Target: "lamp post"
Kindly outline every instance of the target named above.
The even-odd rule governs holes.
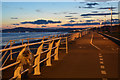
[[[102,21],[100,21],[100,30],[102,33]]]
[[[111,30],[110,28],[111,31],[109,32],[112,32],[112,5],[111,8],[108,9],[111,11]]]

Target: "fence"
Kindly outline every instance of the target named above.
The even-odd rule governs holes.
[[[64,35],[58,35],[55,37],[56,36],[49,37],[45,38],[47,37],[39,38],[29,38],[27,43],[23,43],[24,40],[27,40],[25,39],[21,39],[22,41],[22,45],[12,46],[11,44],[9,48],[8,49],[5,45],[5,48],[1,50],[0,51],[1,53],[0,54],[1,56],[3,52],[4,53],[1,59],[0,58],[1,62],[5,57],[6,54],[9,53],[6,58],[2,65],[2,68],[0,68],[0,71],[2,71],[11,67],[16,66],[15,68],[14,75],[11,79],[21,79],[22,74],[28,71],[28,73],[29,71],[30,73],[32,68],[34,72],[34,75],[40,75],[41,73],[40,66],[41,68],[40,64],[44,62],[46,62],[46,66],[50,66],[52,65],[51,62],[53,56],[54,60],[59,60],[58,55],[59,49],[65,49],[67,54],[68,52],[68,41],[71,40],[75,40],[75,39],[83,36],[84,35],[88,34],[90,32],[86,31],[81,31],[83,32],[72,33]],[[5,66],[5,65],[9,58],[9,56],[11,61],[13,58],[13,57],[12,55],[17,54],[18,52],[18,55],[14,57],[15,60],[17,61],[11,64],[9,64]],[[30,43],[29,40],[32,39],[41,39],[41,41],[40,42],[36,42]],[[28,64],[29,66],[30,67],[26,69],[25,70],[23,66],[25,65]],[[45,59],[41,59],[41,55],[43,54],[46,54],[44,58]],[[65,44],[65,47],[60,47],[61,44]],[[16,40],[11,41],[14,42],[18,40]],[[18,48],[21,51],[17,51]],[[35,52],[31,50],[36,50]],[[34,47],[35,46],[37,47]]]

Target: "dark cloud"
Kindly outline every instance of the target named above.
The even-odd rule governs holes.
[[[111,13],[97,13],[95,14],[83,14],[80,16],[102,16],[107,15],[111,15]],[[118,13],[112,13],[112,15],[118,15]]]
[[[43,25],[42,25],[41,27],[48,27]]]
[[[99,22],[95,22],[93,23],[81,23],[69,24],[64,24],[60,26],[79,26],[92,25],[100,25],[100,23]],[[118,24],[120,22],[113,22],[113,24]],[[105,22],[105,23],[106,24],[111,24],[111,22]],[[101,24],[104,24],[104,21],[103,23]]]
[[[57,13],[52,13],[55,14],[59,14]]]
[[[82,17],[85,18],[92,18],[89,16],[84,16],[86,17]]]
[[[92,11],[92,13],[98,13],[98,11]]]
[[[87,7],[82,7],[85,8],[94,8],[96,7],[89,6]]]
[[[63,12],[63,14],[67,14],[67,12]]]
[[[16,17],[11,17],[11,19],[19,19]]]
[[[24,8],[18,8],[22,10]]]
[[[95,22],[97,23],[81,23],[69,24],[64,24],[61,26],[79,26],[92,25],[99,25],[99,23]]]
[[[73,20],[68,21],[71,22],[71,23],[76,21]]]
[[[101,9],[116,9],[118,7],[100,7],[102,8],[98,8]]]
[[[86,20],[86,22],[91,22],[96,20]]]
[[[77,18],[67,18],[70,19],[79,19]]]
[[[91,6],[100,5],[97,3],[88,3],[85,5]]]
[[[18,24],[11,24],[14,25],[20,25]]]
[[[81,19],[80,22],[83,22]]]
[[[80,5],[79,8],[82,8]]]
[[[28,21],[22,22],[20,23],[23,24],[39,24],[37,25],[42,24],[46,24],[53,23],[51,24],[57,23],[61,23],[61,21],[57,21],[47,20],[49,21],[45,20],[38,20],[34,21],[33,22],[31,21],[30,21],[26,22]]]
[[[73,17],[71,16],[64,16],[67,17]]]
[[[34,11],[39,12],[41,11],[38,9]]]
[[[77,13],[68,13],[71,14],[79,14]]]

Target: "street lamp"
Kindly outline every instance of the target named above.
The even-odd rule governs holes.
[[[102,33],[102,21],[100,21],[100,30]]]
[[[111,8],[108,9],[111,11],[111,32],[112,30],[112,5]]]

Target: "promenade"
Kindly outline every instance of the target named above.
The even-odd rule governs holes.
[[[22,74],[22,80],[26,80],[26,79],[30,80],[39,79],[71,79],[88,80],[118,80],[118,58],[119,46],[110,40],[99,34],[95,32],[92,32],[85,35],[80,38],[76,39],[73,41],[69,41],[68,44],[68,53],[64,53],[66,52],[63,50],[59,50],[59,60],[56,61],[52,59],[52,65],[48,67],[48,66],[44,65],[46,64],[44,61],[40,69],[41,70],[41,74],[39,75],[33,75],[33,73],[30,74],[26,73]],[[16,68],[12,67],[9,69],[3,70],[2,77],[3,75],[3,79],[8,79],[12,77],[15,69]],[[15,61],[14,59],[13,62]]]
[[[68,79],[71,78],[75,79],[74,78],[82,80],[86,79],[89,80],[118,80],[118,56],[119,46],[110,40],[102,36],[95,32],[88,34],[84,36],[81,38],[77,39],[74,41],[69,42],[68,47],[69,45],[68,49],[69,53],[67,55],[64,51],[64,54],[61,50],[59,53],[59,60],[57,61],[52,61],[52,66],[49,67],[43,66],[41,70],[41,75],[39,76],[35,76],[31,74],[30,73],[28,77],[25,77],[29,79],[46,78],[60,78],[60,79],[64,78]]]

